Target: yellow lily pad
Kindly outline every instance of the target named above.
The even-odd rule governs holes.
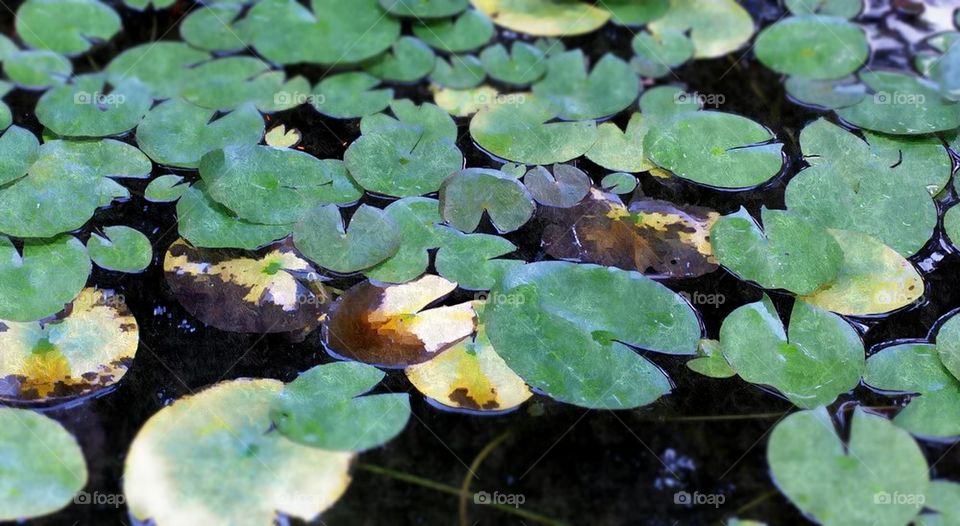
[[[398,285],[380,285],[367,281],[350,288],[341,296],[331,314],[326,336],[327,346],[336,354],[365,363],[387,367],[403,367],[427,361],[473,333],[476,327],[476,316],[470,302],[449,306],[441,306],[429,309],[425,308],[447,296],[456,289],[457,284],[435,275],[426,275],[416,280]]]
[[[564,37],[590,33],[602,27],[610,19],[610,12],[589,2],[544,0],[471,0],[474,6],[493,20],[496,25],[515,31],[537,36],[549,36]]]
[[[52,319],[36,322],[16,322],[0,320],[0,400],[38,402],[58,401],[90,394],[112,385],[119,381],[132,363],[139,341],[138,325],[121,297],[112,291],[85,288],[67,308]]]
[[[237,332],[270,333],[301,331],[309,332],[316,328],[324,318],[331,303],[331,295],[322,284],[315,268],[299,254],[289,241],[276,243],[254,253],[236,250],[195,248],[182,238],[174,242],[167,251],[164,262],[166,279],[174,293],[187,310],[204,323],[222,330]]]
[[[499,96],[498,90],[486,85],[468,89],[457,89],[440,87],[435,85],[431,87],[436,105],[455,117],[467,117],[494,103]]]
[[[532,392],[521,378],[507,366],[505,362],[496,352],[486,335],[482,324],[474,336],[460,341],[454,346],[426,362],[408,367],[405,372],[412,384],[423,394],[440,405],[456,409],[484,412],[497,412],[510,410],[519,406],[532,396]],[[482,302],[474,302],[475,309],[482,308]]]
[[[292,148],[299,144],[302,138],[301,132],[295,128],[287,129],[283,123],[266,132],[264,138],[264,142],[268,145],[275,148]]]
[[[924,294],[924,283],[920,275],[910,262],[897,252],[873,237],[863,233],[845,230],[827,229],[843,250],[843,260],[837,278],[812,294],[801,299],[806,302],[843,315],[864,316],[890,312],[911,304]]]
[[[219,383],[194,395],[182,398],[153,415],[138,432],[127,455],[123,479],[123,489],[130,512],[137,520],[151,519],[156,526],[202,525],[209,526],[272,526],[278,514],[310,521],[334,504],[343,494],[351,481],[349,467],[356,455],[349,452],[333,452],[296,444],[271,428],[270,407],[283,389],[283,382],[267,379],[241,379]]]

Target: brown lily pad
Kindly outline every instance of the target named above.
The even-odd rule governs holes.
[[[383,367],[403,367],[427,361],[473,333],[476,327],[476,316],[470,302],[426,309],[430,305],[439,301],[455,290],[458,284],[434,275],[426,275],[414,281],[398,285],[380,285],[365,281],[347,290],[340,298],[330,315],[325,341],[333,353],[362,362]]]
[[[35,322],[0,321],[0,400],[16,402],[55,402],[90,394],[117,383],[131,365],[139,343],[139,332],[137,323],[121,297],[112,291],[86,287],[66,309],[52,318]]]
[[[539,216],[544,225],[542,243],[547,253],[558,259],[616,267],[655,276],[681,278],[701,276],[717,269],[709,240],[710,226],[720,217],[718,213],[707,208],[692,206],[679,206],[667,201],[652,199],[634,200],[628,208],[617,197],[594,188],[584,200],[570,208],[541,207]]]
[[[182,305],[194,316],[207,325],[226,331],[259,333],[310,332],[320,325],[331,303],[331,294],[321,283],[316,269],[287,241],[276,243],[254,252],[237,250],[195,248],[182,238],[174,242],[167,251],[164,262],[164,270],[167,282]]]

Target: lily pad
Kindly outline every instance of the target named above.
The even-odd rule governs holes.
[[[13,522],[54,513],[72,503],[74,496],[87,484],[88,474],[83,452],[74,437],[58,422],[39,413],[22,409],[2,408],[0,412],[0,458],[4,459],[0,490],[0,520]]]
[[[144,192],[144,198],[151,202],[161,203],[176,202],[189,189],[189,185],[184,183],[183,177],[172,174],[166,174],[151,180]]]
[[[501,82],[517,86],[527,86],[543,77],[547,70],[544,53],[535,46],[516,40],[511,46],[509,54],[503,44],[495,44],[484,49],[479,56],[482,65],[491,78]]]
[[[386,260],[398,252],[400,245],[399,229],[395,222],[382,210],[366,205],[361,205],[352,216],[349,228],[345,228],[339,207],[333,205],[323,205],[308,211],[294,227],[293,236],[296,247],[309,259],[322,267],[338,273],[351,273],[370,268]]]
[[[402,37],[393,44],[391,51],[371,59],[364,64],[365,71],[381,79],[398,82],[414,82],[427,76],[433,71],[436,60],[433,50],[422,41],[412,37]]]
[[[536,208],[532,195],[525,186],[512,177],[495,170],[480,168],[469,168],[451,175],[442,185],[439,192],[441,212],[445,221],[454,227],[464,232],[473,232],[479,225],[484,213],[490,218],[491,222],[501,234],[519,229],[531,218]]]
[[[600,5],[611,12],[611,21],[619,25],[632,26],[637,26],[648,23],[661,17],[668,11],[670,2],[667,0],[647,0],[639,2],[632,0],[606,0]]]
[[[239,50],[245,48],[246,44],[237,32],[239,30],[233,26],[242,11],[242,5],[222,4],[194,8],[183,20],[179,27],[180,34],[184,41],[197,48],[209,51],[225,52]]]
[[[623,409],[647,405],[671,390],[670,382],[663,372],[628,346],[672,354],[693,354],[702,332],[696,314],[682,298],[663,286],[637,273],[603,267],[562,262],[540,262],[516,267],[491,292],[482,319],[491,343],[506,364],[531,386],[560,401],[590,408]]]
[[[150,519],[159,526],[182,524],[241,524],[271,526],[279,514],[308,521],[313,520],[342,496],[351,480],[349,469],[355,453],[327,451],[298,444],[271,430],[270,408],[284,387],[280,381],[265,379],[240,379],[217,384],[198,393],[178,400],[154,414],[138,432],[126,456],[123,477],[123,490],[131,515],[140,522]]]
[[[762,301],[742,306],[731,313],[723,322],[720,332],[720,345],[724,356],[732,369],[745,381],[774,387],[793,403],[803,409],[831,404],[839,395],[855,388],[864,369],[864,346],[857,331],[839,316],[821,308],[798,301],[794,304],[787,334],[777,312],[769,298],[765,296]]]
[[[312,105],[317,111],[328,116],[341,119],[349,119],[362,117],[380,112],[388,107],[393,99],[393,89],[374,89],[381,81],[375,77],[364,72],[348,72],[327,77],[314,87]]]
[[[457,284],[433,275],[426,275],[414,281],[398,285],[379,285],[366,281],[352,287],[341,296],[330,316],[325,343],[335,354],[373,365],[398,368],[427,361],[473,333],[476,327],[476,317],[470,302],[449,306],[427,308],[456,290]]]
[[[700,0],[670,0],[670,7],[666,14],[650,23],[647,28],[655,34],[667,31],[676,31],[689,34],[695,48],[695,58],[713,58],[725,55],[738,49],[751,39],[755,29],[754,22],[748,11],[735,0],[713,0],[705,3]]]
[[[813,80],[792,76],[786,80],[785,87],[789,95],[801,103],[826,109],[835,109],[855,105],[866,97],[866,86],[858,82],[851,77],[835,80]]]
[[[944,366],[955,378],[960,379],[960,317],[954,313],[947,316],[947,320],[940,326],[936,335],[936,348]]]
[[[249,250],[255,250],[287,236],[293,231],[293,225],[267,225],[248,222],[237,217],[228,209],[215,201],[208,195],[205,184],[201,181],[193,185],[182,195],[177,204],[177,216],[180,235],[196,247],[207,248],[237,248]]]
[[[117,85],[135,80],[148,88],[153,97],[157,99],[167,99],[179,96],[184,81],[192,72],[192,68],[211,59],[211,54],[192,47],[183,42],[169,41],[158,41],[130,48],[113,58],[105,70],[110,84]]]
[[[848,19],[856,17],[863,9],[863,0],[785,0],[784,3],[788,10],[795,15],[802,15],[815,14],[836,16]]]
[[[287,129],[285,125],[281,124],[266,132],[264,136],[264,143],[269,146],[276,148],[292,148],[299,144],[302,139],[302,135],[298,129],[294,128]]]
[[[765,65],[780,73],[818,80],[842,78],[859,69],[865,62],[869,53],[869,46],[866,35],[860,27],[840,17],[816,15],[800,15],[786,18],[766,28],[758,35],[755,46],[756,57]],[[810,37],[818,34],[817,38]]]
[[[604,191],[616,194],[630,194],[638,187],[638,179],[632,174],[621,172],[617,172],[606,175],[601,181],[601,187]]]
[[[384,209],[384,213],[396,224],[399,230],[400,247],[394,255],[364,272],[367,277],[385,283],[403,283],[414,279],[424,274],[430,263],[429,250],[437,248],[442,244],[442,238],[437,226],[442,220],[439,210],[439,202],[435,199],[420,197],[408,197],[393,202]]]
[[[68,55],[74,55],[83,53],[90,49],[95,42],[110,40],[121,28],[121,20],[118,14],[109,6],[96,0],[29,0],[20,5],[14,20],[17,34],[31,47]]]
[[[121,134],[135,128],[150,108],[153,100],[149,92],[141,83],[132,80],[113,85],[107,94],[106,76],[102,74],[89,74],[74,77],[71,83],[52,88],[41,97],[36,106],[36,116],[41,123],[59,136],[68,137],[103,137]]]
[[[461,89],[446,88],[433,86],[435,104],[448,112],[453,117],[469,117],[497,100],[501,96],[495,89],[486,85],[482,85],[475,88]]]
[[[7,237],[0,237],[0,306],[0,319],[25,322],[41,319],[58,312],[78,295],[83,288],[91,271],[91,264],[85,248],[81,242],[72,236],[62,236],[42,241],[26,241],[21,253]]]
[[[7,77],[19,87],[26,89],[44,89],[66,82],[73,72],[73,66],[69,59],[59,54],[49,51],[26,50],[13,52],[3,59],[3,70]]]
[[[562,208],[568,208],[577,204],[588,194],[592,185],[592,181],[586,173],[574,166],[563,164],[555,164],[552,173],[542,166],[536,167],[527,172],[523,181],[533,198],[539,203],[543,205]]]
[[[603,26],[611,16],[609,11],[588,2],[574,0],[562,2],[556,2],[552,0],[470,0],[475,7],[493,20],[497,25],[511,30],[536,36],[547,36],[568,37],[592,32]]]
[[[103,229],[103,236],[93,233],[87,243],[87,250],[92,261],[104,269],[122,272],[136,273],[145,270],[151,263],[153,254],[150,240],[138,230],[124,226],[111,226]]]
[[[688,368],[702,375],[713,378],[728,378],[736,376],[736,372],[727,361],[723,354],[719,341],[703,339],[700,343],[697,352],[698,357],[690,360],[686,364]]]
[[[845,445],[835,429],[826,408],[793,413],[779,423],[771,434],[767,452],[767,459],[776,485],[800,510],[826,526],[856,525],[901,526],[910,522],[922,509],[922,499],[930,484],[927,463],[919,447],[910,436],[882,417],[857,408],[853,412],[849,442]]]
[[[435,49],[449,53],[463,53],[472,51],[489,42],[494,35],[495,31],[494,25],[488,17],[475,10],[471,9],[464,12],[455,19],[451,20],[423,21],[413,26],[413,33],[419,38]]]
[[[436,254],[435,265],[437,272],[446,279],[457,282],[460,288],[468,290],[489,290],[510,270],[525,263],[521,260],[513,259],[494,259],[518,250],[516,246],[505,238],[487,234],[464,234],[452,228],[441,228],[442,244]]]
[[[401,17],[422,18],[440,18],[455,15],[466,9],[469,4],[467,0],[380,0],[380,4],[386,11],[392,15]]]
[[[855,105],[837,110],[837,114],[846,121],[859,127],[878,132],[899,135],[915,135],[955,129],[960,126],[960,103],[946,99],[940,94],[938,87],[921,78],[909,74],[887,71],[870,71],[859,74],[862,82],[868,86],[871,94]]]
[[[5,185],[24,176],[40,155],[40,144],[36,137],[29,131],[18,126],[10,126],[0,136],[0,186]]]
[[[374,366],[353,362],[339,362],[317,366],[301,374],[286,386],[272,405],[271,418],[282,435],[296,443],[331,451],[363,451],[385,444],[402,431],[410,416],[409,395],[405,393],[375,394],[363,395],[375,387],[386,375]]]
[[[180,83],[179,95],[189,102],[205,108],[226,111],[235,109],[245,104],[252,103],[263,112],[281,111],[295,107],[305,102],[310,92],[309,82],[303,76],[297,76],[287,79],[283,71],[273,70],[269,64],[258,58],[246,56],[232,56],[209,61],[194,66]]]
[[[217,149],[256,144],[260,141],[264,131],[263,117],[252,105],[246,105],[228,114],[217,117],[215,110],[205,109],[180,99],[172,99],[156,106],[148,112],[137,128],[137,142],[139,147],[158,164],[184,168],[197,168],[203,155]]]
[[[647,117],[639,113],[633,113],[624,132],[614,122],[605,122],[597,128],[598,139],[591,149],[586,152],[586,157],[595,163],[607,169],[633,173],[651,170],[654,166],[644,155],[643,141],[650,128]]]
[[[643,76],[658,78],[666,76],[674,68],[687,62],[694,54],[694,43],[684,34],[677,31],[666,31],[656,34],[644,31],[636,34],[632,42],[632,46],[636,55],[631,62],[632,67]]]
[[[874,354],[867,361],[867,367],[863,379],[864,383],[876,389],[892,393],[910,393],[914,394],[907,405],[895,416],[893,423],[915,435],[930,438],[954,437],[960,435],[960,382],[944,367],[936,346],[923,343],[903,343],[889,346]]]
[[[466,89],[473,88],[481,84],[486,79],[486,74],[480,60],[472,55],[451,55],[449,59],[437,58],[435,66],[430,76],[430,80],[439,86],[456,89]]]
[[[617,113],[633,103],[640,92],[639,80],[627,63],[609,53],[604,55],[588,73],[586,59],[582,51],[578,49],[552,56],[547,59],[547,75],[532,87],[533,93],[540,99],[557,106],[559,118],[566,120],[584,120],[601,118]]]
[[[113,385],[121,379],[132,364],[139,342],[139,331],[137,323],[121,297],[112,291],[85,287],[66,309],[53,318],[39,322],[0,321],[0,344],[4,350],[0,365],[0,375],[3,379],[0,391],[0,400],[38,402],[61,401],[90,394]]]
[[[755,282],[768,289],[784,289],[801,295],[814,293],[822,286],[837,278],[844,259],[844,254],[839,244],[821,227],[785,210],[773,210],[763,207],[760,212],[764,230],[744,208],[733,214],[720,218],[711,228],[711,240],[715,255],[719,263],[743,279]]]
[[[193,247],[181,237],[169,247],[164,260],[164,271],[167,283],[187,310],[205,324],[224,331],[258,333],[309,332],[319,326],[332,302],[332,295],[320,281],[316,269],[297,252],[288,241],[270,245],[253,254],[227,250],[214,250]]]

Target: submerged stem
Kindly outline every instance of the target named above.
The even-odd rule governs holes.
[[[504,441],[512,434],[508,431],[491,440],[477,455],[470,465],[462,483],[460,491],[459,506],[458,508],[461,526],[469,526],[467,507],[471,486],[472,480],[481,463],[488,456]]]

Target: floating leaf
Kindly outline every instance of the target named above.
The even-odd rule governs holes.
[[[866,97],[866,87],[851,77],[837,80],[812,80],[799,77],[789,77],[784,84],[789,95],[801,103],[826,109],[835,109],[855,105]]]
[[[120,296],[111,291],[89,288],[84,288],[70,305],[54,318],[38,322],[0,321],[0,345],[4,350],[0,363],[0,399],[8,402],[25,401],[59,401],[90,394],[113,385],[121,379],[131,365],[139,343],[139,329],[135,319]],[[55,286],[46,282],[45,287]]]
[[[150,108],[152,98],[144,86],[135,81],[127,81],[113,86],[108,94],[105,82],[106,76],[101,74],[90,74],[73,77],[72,83],[53,87],[41,97],[36,106],[36,116],[41,123],[59,136],[70,137],[102,137],[121,134],[135,128]]]
[[[606,175],[601,181],[601,188],[606,192],[610,192],[616,194],[628,194],[634,191],[638,184],[637,178],[629,173],[618,172]]]
[[[3,65],[4,73],[18,86],[25,89],[44,89],[48,87],[61,84],[69,78],[73,71],[73,66],[69,59],[59,54],[49,51],[39,51],[28,50],[13,52],[3,59]]]
[[[413,31],[416,36],[435,49],[449,53],[463,53],[475,50],[491,40],[495,32],[494,26],[489,18],[473,9],[464,12],[455,19],[451,20],[423,21],[413,26]]]
[[[143,426],[134,439],[126,456],[123,478],[123,491],[131,514],[138,522],[150,519],[159,526],[200,523],[214,525],[239,524],[270,526],[280,514],[308,521],[313,520],[342,496],[350,482],[349,467],[355,457],[354,453],[326,451],[298,444],[271,430],[270,408],[284,387],[280,381],[263,379],[240,379],[221,383],[179,400],[155,413]]]
[[[185,191],[177,204],[178,227],[180,235],[196,247],[209,248],[237,248],[249,250],[255,250],[287,236],[293,229],[293,225],[268,225],[253,223],[237,218],[230,210],[213,200],[207,193],[205,184],[201,181],[195,184]]]
[[[486,74],[481,63],[478,58],[472,55],[452,55],[448,60],[441,57],[437,58],[434,70],[429,77],[432,82],[443,87],[458,89],[466,89],[473,88],[479,85],[485,80]]]
[[[545,54],[534,46],[520,41],[515,41],[511,46],[509,55],[503,44],[495,44],[484,49],[479,56],[482,65],[491,78],[501,82],[518,86],[526,86],[542,78],[546,73],[547,67],[544,61]]]
[[[326,77],[314,88],[312,104],[317,111],[328,116],[341,119],[358,118],[377,113],[387,108],[393,99],[393,89],[387,89],[373,90],[381,81],[374,76],[361,72],[348,72]]]
[[[269,130],[264,137],[264,142],[269,146],[276,148],[292,148],[301,142],[302,136],[299,130],[294,128],[287,129],[285,125],[281,124]]]
[[[588,2],[573,0],[558,3],[552,0],[470,0],[475,7],[493,20],[498,25],[514,31],[536,36],[547,36],[568,37],[592,32],[604,25],[610,17],[610,12]]]
[[[767,289],[783,289],[800,294],[810,294],[837,278],[844,259],[844,254],[840,245],[821,227],[785,210],[773,210],[761,207],[761,216],[764,230],[742,206],[738,212],[720,218],[711,228],[711,241],[717,261],[742,279],[752,281]]]
[[[945,322],[940,326],[936,335],[936,348],[943,365],[956,379],[960,379],[960,317],[954,313],[947,316]]]
[[[429,265],[430,259],[428,251],[439,247],[443,243],[436,225],[442,221],[437,200],[423,197],[408,197],[393,202],[384,209],[384,213],[396,224],[399,230],[400,247],[394,255],[364,272],[368,278],[387,283],[402,283],[413,280],[423,274]]]
[[[463,90],[439,87],[434,87],[434,103],[455,117],[469,117],[495,101],[501,96],[493,87],[482,85],[478,87]]]
[[[158,164],[184,168],[196,168],[205,154],[218,149],[231,147],[257,144],[263,135],[264,127],[262,115],[250,104],[222,116],[217,116],[217,111],[200,107],[180,99],[172,99],[156,106],[147,113],[137,128],[137,145]]]
[[[468,5],[468,0],[380,0],[380,5],[389,13],[395,16],[417,18],[440,18],[455,15],[466,9]]]
[[[455,282],[462,288],[468,290],[489,290],[499,281],[504,273],[525,263],[520,259],[493,259],[514,252],[518,247],[503,237],[485,234],[464,234],[451,228],[442,228],[443,243],[437,253],[435,263],[436,270],[442,277]]]
[[[655,78],[666,76],[673,68],[681,65],[688,61],[694,54],[694,44],[684,33],[676,31],[666,31],[656,34],[643,31],[636,35],[632,41],[632,47],[637,56],[631,61],[631,65],[640,75]]]
[[[592,181],[588,175],[574,166],[562,164],[555,164],[552,175],[545,167],[539,166],[532,169],[524,176],[524,184],[528,189],[533,198],[539,203],[550,207],[568,208],[577,204],[588,194],[592,185]]]
[[[601,6],[611,12],[611,21],[619,25],[634,26],[638,26],[657,19],[664,15],[669,8],[670,0],[646,0],[641,2],[637,2],[633,0],[605,0]]]
[[[677,176],[701,184],[722,188],[750,188],[768,181],[779,173],[783,164],[782,145],[767,128],[747,118],[737,115],[713,111],[699,111],[682,113],[650,130],[644,140],[644,152],[654,164],[671,172]]]
[[[579,49],[552,56],[547,59],[547,75],[532,87],[533,93],[540,99],[555,105],[559,108],[558,117],[567,120],[585,120],[605,117],[623,110],[635,101],[640,91],[639,80],[626,63],[612,54],[605,54],[588,73],[585,55]]]
[[[189,189],[189,185],[184,183],[183,177],[172,174],[167,174],[153,179],[148,185],[144,192],[144,198],[149,201],[159,203],[164,203],[177,201]]]
[[[713,0],[706,2],[699,0],[670,0],[670,7],[666,14],[650,23],[647,28],[654,34],[669,31],[676,31],[689,34],[695,48],[695,58],[713,58],[722,56],[738,49],[750,39],[754,31],[754,22],[746,9],[734,0]]]
[[[673,354],[693,354],[701,332],[696,314],[682,298],[663,286],[637,273],[603,267],[562,262],[538,262],[514,268],[491,292],[482,319],[491,343],[506,364],[531,386],[560,401],[590,408],[621,409],[637,407],[651,403],[672,389],[669,380],[659,369],[628,346]]]
[[[4,458],[0,489],[0,521],[20,521],[53,513],[69,505],[75,496],[87,483],[88,474],[83,452],[74,437],[58,422],[37,412],[11,408],[0,408],[0,458]]]
[[[928,488],[929,477],[927,463],[920,448],[908,434],[898,429],[882,417],[854,408],[849,443],[844,445],[832,422],[826,408],[822,408],[794,413],[779,423],[771,434],[767,452],[767,458],[776,486],[803,512],[826,526],[854,525],[901,526],[910,522],[922,508],[922,499]]]
[[[788,10],[795,15],[801,15],[816,14],[836,16],[848,19],[854,18],[860,13],[863,8],[863,0],[785,0],[784,3]]]
[[[17,34],[31,47],[63,54],[72,55],[83,53],[90,49],[95,41],[107,41],[121,29],[121,19],[111,7],[96,0],[29,0],[20,5],[14,19]]]
[[[353,362],[336,362],[317,366],[301,374],[285,387],[273,404],[270,416],[282,436],[300,444],[331,451],[363,451],[385,444],[402,431],[410,416],[409,395],[401,393],[363,395],[375,387],[386,375],[374,366]]]
[[[918,526],[946,526],[960,521],[960,507],[958,503],[960,499],[960,484],[945,480],[932,480],[925,495],[924,507],[931,510],[935,510],[939,513],[923,513],[914,524]]]
[[[367,205],[361,205],[356,211],[351,219],[349,228],[345,229],[339,208],[334,205],[323,205],[308,211],[294,227],[293,233],[296,246],[305,256],[322,267],[338,273],[350,273],[370,268],[396,254],[400,246],[399,229],[393,220],[381,210]]]
[[[837,396],[854,388],[858,383],[864,368],[864,347],[859,335],[844,319],[821,308],[798,301],[794,305],[787,334],[774,306],[767,296],[762,301],[742,306],[731,313],[723,322],[720,332],[720,345],[724,356],[731,367],[744,381],[774,387],[793,403],[802,408],[811,408],[832,403]]]
[[[470,302],[457,305],[426,308],[454,291],[458,285],[434,275],[427,275],[406,284],[385,286],[366,281],[347,290],[339,299],[330,317],[325,343],[334,353],[366,363],[386,367],[404,367],[429,360],[475,331],[475,314]]]
[[[36,137],[29,131],[18,126],[10,126],[0,136],[0,186],[5,185],[24,176],[39,156],[40,146]]]
[[[714,271],[717,267],[709,241],[710,229],[720,214],[706,208],[687,206],[680,207],[667,201],[643,199],[631,203],[629,209],[616,197],[593,189],[587,198],[578,205],[567,209],[541,208],[538,214],[544,224],[542,243],[547,253],[555,258],[586,263],[593,263],[660,276],[681,277],[695,277]]]
[[[433,401],[446,407],[479,412],[508,411],[521,405],[532,396],[531,391],[520,377],[509,368],[490,343],[481,324],[473,337],[465,339],[427,362],[407,367],[405,373],[413,385],[422,393]]]
[[[700,374],[713,378],[728,378],[736,376],[736,372],[727,361],[722,352],[719,341],[703,339],[700,343],[697,352],[698,357],[690,360],[686,364],[688,368]]]
[[[948,130],[960,127],[960,104],[944,98],[939,92],[937,87],[918,77],[909,74],[886,71],[867,71],[859,75],[861,81],[866,84],[872,93],[855,105],[837,110],[837,114],[846,121],[859,127],[878,132],[899,135],[916,135]]]
[[[898,426],[920,437],[952,437],[960,435],[960,382],[944,367],[937,349],[934,345],[922,343],[904,343],[889,346],[869,357],[863,380],[865,384],[882,391],[898,393],[915,393],[905,408],[898,413],[893,421]]]
[[[413,82],[425,77],[433,71],[436,60],[433,50],[422,41],[412,37],[402,37],[393,44],[392,50],[369,60],[364,65],[365,71],[381,79],[399,82]]]
[[[655,168],[644,155],[643,141],[650,128],[646,118],[641,113],[633,113],[624,132],[614,122],[605,122],[597,128],[598,139],[591,149],[586,152],[586,157],[595,163],[608,169],[629,172],[641,172]]]
[[[223,111],[233,110],[245,104],[252,103],[259,109],[266,112],[286,110],[297,106],[306,100],[310,91],[310,84],[303,76],[297,76],[287,80],[283,71],[272,70],[270,64],[258,58],[245,56],[234,56],[213,60],[194,66],[181,82],[179,95],[189,102],[202,107]]]
[[[517,180],[496,170],[480,168],[468,168],[451,175],[442,185],[439,192],[441,212],[445,222],[464,232],[472,232],[477,229],[485,212],[499,232],[504,233],[516,230],[525,224],[532,216],[536,206],[529,191]]]
[[[479,146],[496,156],[523,164],[542,165],[566,162],[586,153],[597,142],[596,123],[591,120],[575,122],[550,122],[560,113],[548,103],[528,93],[490,105],[478,112],[470,122],[470,134]]]
[[[193,68],[211,59],[211,55],[207,52],[196,49],[182,42],[170,41],[157,41],[127,49],[112,59],[106,69],[110,84],[117,85],[135,80],[148,88],[155,99],[166,99],[178,96],[182,90],[182,86],[186,78],[193,73]]]
[[[755,45],[756,57],[766,66],[780,73],[818,80],[842,78],[860,68],[865,62],[870,51],[866,35],[860,27],[839,17],[815,15],[802,15],[789,17],[769,26],[758,35]],[[809,38],[813,34],[821,35],[817,38]]]
[[[863,316],[890,312],[915,302],[924,294],[924,282],[912,264],[895,251],[868,235],[857,232],[829,229],[829,233],[839,245],[843,254],[843,260],[836,277],[832,282],[803,298],[807,302],[844,315]]]
[[[138,230],[124,226],[111,226],[103,229],[104,236],[93,233],[87,243],[87,250],[92,261],[102,268],[109,270],[134,273],[143,271],[149,266],[152,260],[152,246],[149,239]]]
[[[238,29],[232,25],[241,13],[243,5],[221,4],[210,5],[193,9],[183,20],[179,27],[180,34],[184,41],[195,47],[203,50],[224,52],[244,49],[247,45],[237,33]]]

